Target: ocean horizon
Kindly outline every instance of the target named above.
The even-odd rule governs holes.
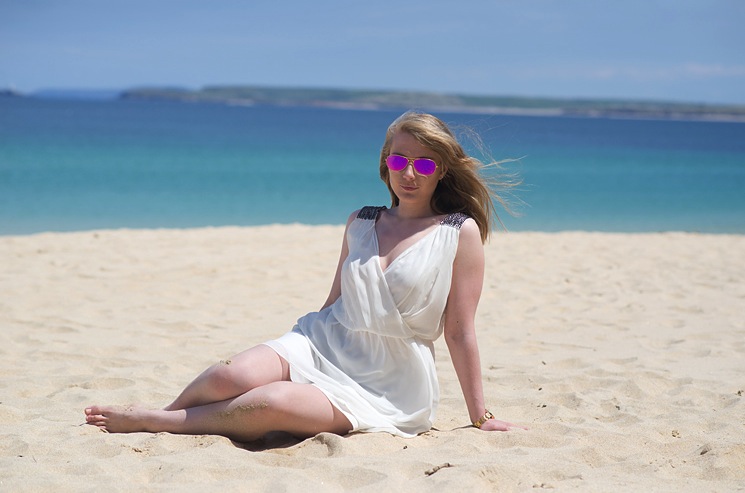
[[[378,157],[387,126],[401,111],[234,105],[153,101],[0,98],[0,236],[56,231],[132,228],[182,228],[276,224],[343,224],[350,212],[364,205],[389,205],[388,191],[378,175]],[[518,215],[499,214],[510,231],[584,231],[629,232],[683,231],[745,234],[745,122],[583,118],[435,112],[461,136],[475,130],[494,159],[505,160],[504,171],[518,174],[524,182],[510,198]],[[464,139],[464,146],[478,157],[485,158],[477,144]]]

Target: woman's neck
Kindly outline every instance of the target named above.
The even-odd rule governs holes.
[[[432,209],[429,204],[416,205],[412,204],[399,203],[394,209],[390,209],[390,213],[400,220],[413,220],[433,217],[437,215]]]

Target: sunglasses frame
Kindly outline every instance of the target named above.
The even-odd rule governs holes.
[[[387,166],[390,171],[394,171],[401,172],[405,170],[410,164],[417,175],[424,176],[430,176],[434,174],[438,170],[439,166],[435,160],[428,158],[411,158],[398,154],[389,154],[385,161]],[[429,174],[421,173],[417,168],[416,163],[419,161],[425,161],[433,163],[435,167],[433,171]],[[393,157],[398,158],[402,158],[407,160],[407,164],[402,168],[397,170],[392,168],[389,163],[389,159]]]

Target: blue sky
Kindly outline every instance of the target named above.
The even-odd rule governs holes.
[[[27,92],[48,88],[118,89],[146,85],[197,88],[207,85],[236,84],[437,91],[448,93],[659,100],[745,104],[745,0],[534,0],[454,1],[324,0],[302,1],[260,0],[0,0],[0,86]]]

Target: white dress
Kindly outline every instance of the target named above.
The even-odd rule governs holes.
[[[450,214],[434,229],[394,259],[384,271],[381,267],[375,226],[378,215],[385,207],[364,207],[349,226],[347,234],[349,254],[342,267],[340,296],[335,303],[319,312],[310,313],[299,319],[293,330],[278,339],[265,343],[289,362],[292,381],[313,384],[325,393],[329,399],[351,422],[354,431],[384,431],[409,438],[431,428],[439,396],[439,389],[435,368],[433,343],[443,332],[443,317],[451,283],[453,261],[456,253],[460,228],[468,216],[461,213]]]

